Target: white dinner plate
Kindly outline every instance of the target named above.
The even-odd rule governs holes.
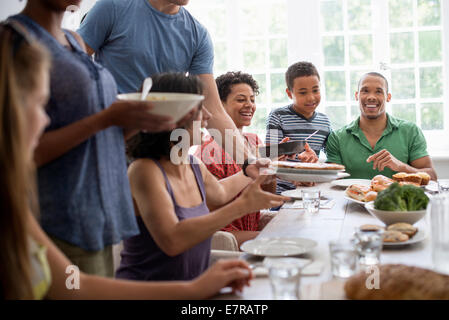
[[[367,202],[360,201],[352,198],[346,195],[344,197],[345,199],[355,203],[360,204],[364,206]]]
[[[406,241],[402,242],[384,242],[383,245],[386,246],[400,246],[407,245],[420,242],[426,239],[427,235],[426,230],[423,228],[418,228],[418,230],[416,234],[410,239]]]
[[[359,184],[369,186],[371,185],[371,180],[367,179],[342,179],[340,180],[336,180],[331,182],[331,185],[336,186],[342,187],[346,188],[353,184]]]
[[[340,172],[344,172],[344,169],[337,170],[333,170],[305,169],[293,168],[277,167],[277,172],[287,173],[302,174],[310,174],[329,175],[335,175]]]
[[[287,173],[280,172],[278,171],[275,175],[281,179],[289,181],[306,182],[318,182],[316,183],[324,182],[328,182],[343,178],[349,176],[349,174],[344,172],[339,172],[336,174],[309,174],[297,173],[293,172]]]
[[[288,256],[299,255],[310,251],[317,246],[317,242],[313,240],[302,238],[263,238],[259,239],[255,239],[244,242],[241,246],[241,250],[247,253],[260,256]]]
[[[428,191],[432,192],[436,192],[440,191],[438,189],[438,183],[435,181],[430,180],[428,185],[424,186],[424,188]]]
[[[301,189],[294,189],[292,190],[288,190],[281,192],[281,195],[292,198],[292,199],[297,200],[302,200]],[[320,198],[323,199],[329,199],[329,195],[325,193],[321,192]]]

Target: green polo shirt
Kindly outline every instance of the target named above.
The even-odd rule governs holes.
[[[385,168],[383,171],[373,170],[373,162],[367,163],[366,159],[370,156],[384,149],[388,150],[396,159],[408,164],[417,159],[428,156],[426,141],[422,131],[414,123],[396,118],[387,114],[387,125],[381,137],[377,142],[373,150],[359,126],[360,117],[348,125],[338,130],[334,131],[329,135],[326,147],[327,162],[342,164],[346,167],[346,172],[351,174],[351,178],[370,179],[379,174],[389,177],[396,173],[389,168]]]

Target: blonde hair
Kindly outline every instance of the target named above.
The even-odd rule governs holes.
[[[33,275],[30,262],[29,241],[27,218],[30,212],[37,213],[37,207],[36,186],[34,174],[34,167],[29,158],[25,156],[27,151],[24,129],[24,115],[26,92],[35,89],[38,81],[38,77],[42,70],[48,70],[50,65],[50,57],[46,49],[37,43],[29,40],[27,36],[20,31],[20,26],[7,23],[0,25],[0,167],[0,262],[0,298],[7,299],[32,299],[33,295],[31,279]]]

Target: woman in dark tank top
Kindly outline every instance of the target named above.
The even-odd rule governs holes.
[[[121,263],[115,277],[139,280],[189,280],[195,278],[208,268],[211,235],[234,220],[250,212],[282,204],[287,198],[263,191],[260,186],[266,177],[260,176],[254,181],[240,172],[235,175],[219,181],[209,172],[203,163],[186,152],[189,146],[201,143],[201,139],[192,139],[201,135],[200,129],[205,127],[210,116],[206,109],[199,105],[191,118],[179,131],[154,134],[142,133],[135,136],[128,144],[128,154],[132,161],[128,172],[140,234],[124,241],[124,249],[121,254]],[[177,92],[202,94],[202,86],[198,77],[186,75],[182,73],[159,74],[153,77],[152,92]],[[176,152],[175,147],[184,146],[183,152]],[[230,202],[244,188],[242,195],[234,201]],[[219,209],[209,212],[208,205]]]

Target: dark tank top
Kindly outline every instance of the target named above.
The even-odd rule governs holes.
[[[124,248],[121,254],[121,261],[120,266],[116,273],[117,278],[140,280],[191,280],[198,276],[208,268],[211,245],[211,237],[184,252],[176,256],[171,257],[164,253],[156,243],[147,229],[140,215],[137,219],[140,234],[132,237],[124,241]],[[172,199],[175,209],[175,213],[180,221],[186,219],[200,216],[210,213],[206,204],[206,200],[204,184],[199,165],[195,162],[194,157],[190,156],[191,167],[193,171],[203,200],[201,204],[191,208],[187,208],[179,206],[176,201],[171,186],[164,169],[158,161],[155,162],[163,173],[167,189]]]

